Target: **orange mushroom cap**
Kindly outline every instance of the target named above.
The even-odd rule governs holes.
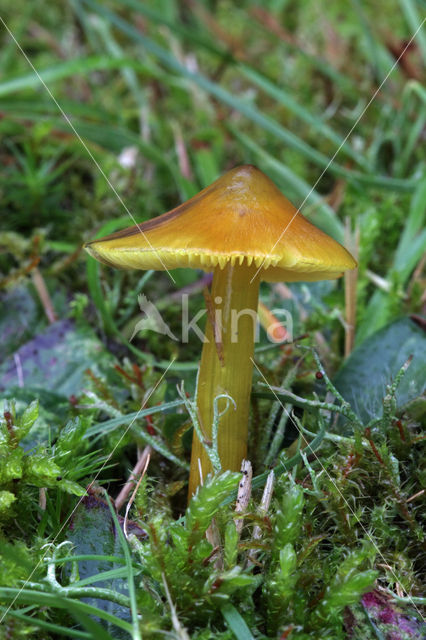
[[[312,224],[285,198],[272,181],[253,165],[244,165],[233,169],[186,202],[159,217],[86,244],[85,248],[95,258],[114,267],[161,270],[190,267],[211,271],[216,267],[224,268],[227,263],[260,267],[259,278],[268,281],[311,281],[337,278],[346,270],[356,268],[356,262],[348,251],[333,239]]]

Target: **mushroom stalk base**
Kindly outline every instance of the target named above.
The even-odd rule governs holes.
[[[211,444],[212,426],[214,415],[214,400],[221,394],[228,394],[236,404],[220,398],[216,404],[220,414],[229,403],[228,410],[220,417],[218,436],[218,451],[223,470],[239,471],[243,460],[247,453],[248,423],[253,367],[254,342],[257,329],[257,312],[259,288],[258,276],[251,282],[257,271],[254,266],[239,265],[232,267],[229,263],[223,270],[217,267],[214,272],[205,334],[206,340],[203,346],[197,386],[197,401],[199,422],[207,444]],[[194,494],[197,487],[212,469],[211,464],[204,446],[194,431],[193,440],[189,484],[189,499]]]

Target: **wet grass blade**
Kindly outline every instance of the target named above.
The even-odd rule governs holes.
[[[29,89],[43,88],[41,80],[48,85],[52,82],[73,76],[86,75],[94,71],[132,68],[142,71],[146,71],[146,67],[139,62],[129,58],[119,57],[108,57],[104,55],[97,55],[84,58],[79,58],[65,61],[43,70],[38,71],[39,76],[32,71],[30,73],[4,80],[0,84],[0,96],[9,95],[18,91]]]
[[[239,68],[244,76],[268,95],[275,99],[277,103],[282,105],[286,108],[298,118],[307,124],[324,137],[332,142],[336,147],[340,147],[341,152],[361,166],[365,168],[366,164],[366,160],[364,156],[355,151],[339,134],[320,117],[312,114],[309,110],[305,108],[293,98],[290,92],[278,87],[270,80],[265,76],[247,65],[240,64]]]
[[[116,531],[117,531],[120,542],[126,562],[127,581],[129,592],[131,614],[132,616],[132,640],[142,640],[139,625],[139,620],[137,604],[136,591],[131,555],[129,546],[119,522],[117,515],[108,495],[106,496],[111,515],[114,521]]]
[[[396,252],[394,260],[394,268],[401,276],[402,282],[404,282],[426,249],[425,209],[426,197],[426,179],[423,179],[412,199],[409,213]]]
[[[62,609],[69,611],[74,615],[93,616],[103,619],[111,624],[131,633],[132,627],[130,624],[105,611],[81,601],[63,597],[57,594],[39,591],[32,589],[21,589],[4,587],[0,587],[0,597],[6,601],[13,601],[17,603],[37,604],[41,606]],[[109,634],[107,640],[111,640]]]
[[[238,611],[231,603],[226,603],[221,608],[221,612],[228,626],[232,631],[237,640],[254,640],[254,637],[251,632],[245,621],[241,615]]]
[[[24,613],[20,610],[8,609],[5,607],[0,607],[0,611],[5,617],[9,616],[21,620],[30,626],[34,626],[40,629],[44,629],[48,632],[69,638],[75,638],[85,640],[91,640],[93,637],[91,633],[70,628],[69,626],[65,627],[57,624],[51,623],[28,614]]]
[[[426,64],[426,38],[424,29],[418,28],[425,23],[425,19],[422,20],[419,15],[417,10],[416,3],[411,0],[399,0],[402,10],[413,34],[417,31],[416,40],[422,55],[423,61]]]
[[[376,80],[379,83],[383,81],[389,69],[393,65],[393,60],[389,54],[380,45],[379,41],[375,38],[370,25],[365,14],[364,9],[360,1],[361,0],[352,0],[352,5],[354,6],[366,43],[365,51],[369,57],[370,63],[373,69]]]
[[[182,400],[176,400],[151,407],[147,408],[140,411],[128,414],[118,418],[114,418],[103,422],[98,423],[90,427],[85,434],[85,438],[90,438],[96,435],[109,433],[111,432],[120,426],[128,424],[134,420],[158,413],[162,413],[183,405],[184,404]]]

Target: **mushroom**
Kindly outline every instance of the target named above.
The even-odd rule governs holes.
[[[213,272],[208,318],[198,377],[197,392],[198,419],[206,441],[203,445],[195,432],[193,438],[189,485],[189,497],[194,493],[203,476],[212,469],[204,445],[210,441],[215,408],[221,414],[218,439],[218,451],[223,469],[238,470],[247,452],[248,421],[259,288],[260,281],[312,281],[338,278],[346,270],[356,268],[356,262],[347,250],[308,221],[282,194],[270,179],[254,166],[244,165],[233,169],[186,202],[159,217],[89,243],[85,247],[94,258],[115,267],[159,270],[191,267]],[[232,398],[233,403],[226,402],[225,394]]]

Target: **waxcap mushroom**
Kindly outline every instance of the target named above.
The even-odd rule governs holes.
[[[346,249],[306,220],[263,173],[250,164],[233,169],[195,196],[178,207],[154,219],[90,243],[85,247],[91,255],[101,261],[116,267],[161,270],[182,267],[194,267],[213,272],[210,299],[210,313],[207,321],[197,382],[197,402],[199,429],[193,436],[188,493],[189,499],[213,467],[211,452],[214,422],[220,414],[215,465],[219,457],[221,469],[238,470],[247,453],[248,425],[254,356],[254,328],[256,323],[260,280],[276,281],[319,280],[339,277],[345,270],[354,268],[357,264]],[[232,400],[230,409],[224,396]]]
[[[259,276],[262,281],[312,281],[338,278],[346,270],[356,268],[356,262],[346,249],[307,220],[262,172],[252,165],[244,165],[233,169],[186,202],[166,213],[148,221],[86,244],[85,248],[95,258],[114,267],[161,270],[190,267],[211,271],[218,266],[222,269],[228,264],[260,267]]]

